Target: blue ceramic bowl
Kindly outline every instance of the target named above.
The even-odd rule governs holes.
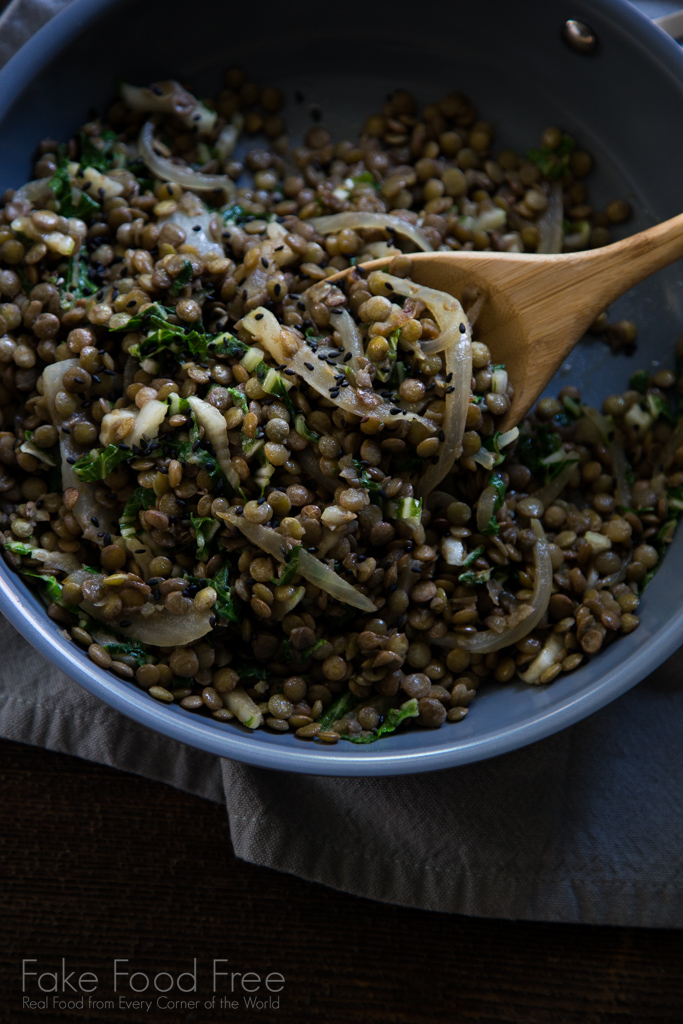
[[[166,0],[76,0],[29,41],[0,74],[0,192],[29,180],[34,146],[44,137],[68,138],[94,108],[102,110],[120,78],[140,84],[170,76],[192,82],[200,90],[215,91],[225,66],[242,63],[261,84],[280,84],[288,99],[287,117],[294,136],[310,124],[310,104],[322,106],[325,123],[335,132],[354,133],[391,88],[409,87],[423,102],[456,87],[472,94],[484,116],[495,123],[499,144],[528,148],[547,124],[560,123],[596,155],[598,171],[590,187],[597,203],[625,195],[637,211],[631,231],[680,212],[681,141],[672,128],[683,116],[683,58],[677,46],[627,4],[612,0],[577,0],[570,11],[562,0],[538,0],[520,7],[504,0],[483,5],[420,5],[421,23],[415,23],[414,5],[394,6],[389,29],[384,4],[364,8],[362,24],[321,25],[320,7],[311,0],[298,4],[296,26],[282,24],[282,6],[264,2],[255,26],[248,5],[216,5],[210,0],[195,0],[189,5]],[[344,743],[331,748],[195,716],[175,706],[161,706],[135,687],[97,668],[80,649],[63,637],[30,590],[0,562],[0,609],[36,648],[82,686],[129,717],[171,737],[225,757],[275,769],[324,775],[374,776],[434,770],[491,757],[543,738],[576,722],[610,702],[653,670],[683,642],[683,539],[679,536],[642,602],[640,628],[573,673],[544,688],[518,683],[485,686],[463,723],[433,731],[416,730],[361,747]],[[674,341],[683,324],[680,270],[674,267],[634,290],[615,310],[640,324],[639,352],[635,359],[614,356],[600,343],[583,343],[554,384],[577,383],[592,403],[625,386],[634,368],[672,364]],[[597,33],[600,45],[589,57],[572,52],[561,40],[561,27],[568,16],[585,20]]]

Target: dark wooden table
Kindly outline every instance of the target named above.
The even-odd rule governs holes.
[[[156,783],[72,758],[3,741],[0,745],[0,870],[2,874],[0,1020],[9,1024],[71,1020],[116,1024],[247,1021],[293,1024],[316,1020],[338,1024],[427,1024],[434,1022],[508,1022],[518,1024],[683,1022],[683,933],[483,920],[411,910],[361,899],[239,861],[232,854],[227,820],[223,808]],[[85,971],[99,976],[93,999],[113,1001],[113,1008],[76,1008],[48,1008],[22,1008],[22,960],[36,958],[26,969],[49,973],[60,969],[63,956],[73,982]],[[153,1000],[151,1009],[119,1008],[118,997],[133,998],[127,985],[113,993],[114,960],[129,960],[119,970],[137,971],[138,988],[160,971],[175,976],[190,969],[197,957],[197,993],[179,997],[200,1002],[198,1009],[170,1010],[146,992],[136,998]],[[270,973],[285,977],[277,1008],[247,1009],[244,994],[229,995],[237,1007],[203,1007],[212,994],[212,959],[228,959],[227,971],[255,973],[262,980]],[[26,987],[36,996],[35,976]],[[221,977],[218,995],[229,992]]]

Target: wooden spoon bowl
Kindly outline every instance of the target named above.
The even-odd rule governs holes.
[[[602,311],[637,283],[683,256],[683,214],[606,247],[575,253],[542,255],[492,252],[437,252],[410,254],[413,265],[412,279],[419,284],[440,290],[459,298],[466,286],[474,286],[484,292],[485,300],[477,325],[477,338],[488,346],[495,362],[504,363],[515,392],[509,411],[500,425],[504,431],[522,420],[581,337]],[[365,271],[384,269],[392,260],[386,258],[362,264]],[[337,281],[350,272],[344,271],[328,280]]]

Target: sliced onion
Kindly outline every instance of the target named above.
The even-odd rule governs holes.
[[[168,411],[168,406],[166,402],[154,399],[146,403],[137,413],[134,430],[126,439],[126,443],[132,448],[133,444],[140,447],[143,433],[149,441],[157,437],[162,424]]]
[[[358,368],[358,358],[363,355],[363,347],[362,336],[349,311],[338,307],[339,312],[332,317],[331,323],[340,335],[344,351],[351,354],[351,359],[344,364],[355,370]]]
[[[258,728],[262,723],[263,719],[258,707],[245,691],[242,687],[237,687],[230,692],[222,696],[227,707],[237,719],[249,728],[254,729]]]
[[[680,418],[672,434],[664,446],[658,461],[657,469],[667,469],[672,461],[676,451],[683,445],[683,418]]]
[[[425,236],[413,225],[398,216],[381,213],[347,211],[347,212],[310,219],[308,223],[320,234],[324,235],[338,232],[344,229],[387,229],[410,239],[421,251],[432,252],[433,248]]]
[[[331,315],[331,326],[339,333],[345,353],[350,353],[352,358],[343,364],[349,366],[355,371],[358,367],[358,358],[364,356],[363,339],[360,331],[348,310],[342,306],[336,306],[330,310]],[[335,293],[342,294],[339,290],[323,280],[311,286],[304,291],[301,296],[305,304],[308,315],[312,320],[312,308],[315,302],[324,303],[327,296]]]
[[[73,469],[73,463],[82,453],[75,446],[69,434],[64,433],[62,426],[65,420],[57,411],[55,404],[56,395],[63,389],[64,374],[70,369],[79,366],[79,359],[68,359],[45,366],[42,376],[45,398],[52,422],[59,432],[62,484],[63,489],[74,488],[79,494],[72,511],[83,532],[84,538],[102,547],[105,534],[116,535],[118,531],[118,525],[112,511],[99,505],[96,500],[96,489],[95,484],[79,480]]]
[[[297,572],[311,583],[324,590],[341,603],[355,607],[362,611],[374,613],[376,608],[373,602],[340,577],[336,572],[301,546],[298,557]],[[252,542],[280,562],[286,562],[288,553],[297,545],[292,538],[286,538],[271,528],[250,522],[231,509],[224,513],[218,513],[219,517],[230,523]]]
[[[533,592],[529,602],[522,604],[511,613],[505,626],[501,632],[490,630],[483,631],[471,636],[459,636],[453,633],[431,642],[450,649],[458,647],[473,653],[485,654],[499,650],[518,642],[530,633],[540,622],[547,609],[552,590],[552,565],[544,530],[538,519],[531,519],[531,526],[537,538],[534,551],[535,575]]]
[[[226,125],[219,134],[215,147],[220,163],[224,164],[232,154],[234,150],[244,123],[244,116],[240,113],[236,113],[233,117],[231,122]]]
[[[593,407],[583,405],[581,408],[583,415],[596,429],[600,438],[605,444],[609,444],[612,431],[612,421],[597,409]]]
[[[26,201],[31,202],[34,206],[38,204],[42,205],[55,199],[55,195],[50,186],[51,177],[47,177],[34,180],[27,183],[14,192],[13,201]]]
[[[42,563],[47,570],[54,571],[72,572],[80,568],[82,563],[74,554],[63,552],[58,550],[50,551],[39,547],[32,550],[30,557],[35,560]]]
[[[124,102],[133,109],[144,112],[157,112],[174,114],[188,127],[195,131],[209,132],[213,129],[217,117],[216,112],[209,109],[186,90],[177,81],[170,80],[154,84],[154,88],[137,87],[122,82],[120,89]]]
[[[544,508],[548,508],[562,492],[569,481],[579,460],[578,453],[570,453],[567,457],[567,463],[554,478],[534,493],[533,497],[542,502]]]
[[[619,429],[615,429],[615,435],[613,440],[608,446],[611,457],[616,483],[616,494],[619,505],[630,509],[631,501],[631,490],[628,479],[629,466],[625,451],[623,434]]]
[[[462,443],[469,403],[472,371],[472,354],[470,332],[459,333],[459,339],[444,351],[445,373],[453,390],[445,394],[445,405],[443,423],[444,439],[440,446],[437,462],[430,465],[419,481],[417,490],[419,496],[426,497],[447,475],[462,452]]]
[[[552,632],[547,639],[543,648],[523,673],[518,673],[520,680],[533,685],[539,684],[541,676],[545,670],[563,660],[566,655],[563,636]]]
[[[136,535],[127,537],[125,540],[126,547],[133,556],[139,567],[145,580],[149,579],[152,575],[150,568],[150,563],[154,557],[163,554],[159,545],[153,544],[146,533],[144,539]]]
[[[224,416],[218,409],[209,403],[195,396],[191,396],[188,401],[199,426],[203,427],[206,435],[212,446],[217,460],[228,482],[235,492],[240,492],[241,481],[231,461],[230,444],[227,435],[227,427]]]
[[[156,222],[160,225],[170,222],[176,224],[185,232],[187,244],[195,248],[200,255],[214,254],[218,258],[225,255],[225,251],[221,243],[214,239],[216,214],[209,211],[201,200],[192,193],[186,193],[181,199],[177,209],[166,218],[161,218]]]
[[[271,312],[262,307],[257,307],[242,320],[242,326],[259,341],[280,366],[286,366],[295,371],[309,386],[341,408],[360,417],[374,415],[383,422],[391,423],[396,420],[391,411],[392,406],[387,405],[374,390],[358,389],[352,386],[341,388],[335,398],[330,398],[330,390],[337,388],[335,376],[340,366],[332,366],[320,360],[310,347],[285,328],[281,329],[279,323]],[[419,422],[428,429],[430,434],[435,433],[435,426],[431,421],[415,413],[401,410],[403,418]]]
[[[227,201],[234,195],[235,187],[234,182],[226,175],[210,175],[195,171],[186,165],[178,165],[168,158],[162,157],[154,151],[154,122],[148,121],[143,125],[138,140],[138,149],[140,157],[151,171],[161,180],[170,181],[190,190],[203,191],[222,190]]]
[[[548,204],[541,218],[535,223],[539,234],[538,253],[562,253],[564,239],[563,226],[564,212],[562,187],[559,182],[554,182],[551,186],[548,198]]]
[[[395,294],[418,299],[430,310],[440,330],[440,334],[435,338],[420,343],[420,348],[425,355],[442,352],[466,338],[469,344],[471,340],[471,329],[470,324],[461,304],[457,299],[445,292],[419,285],[406,279],[397,277],[381,271],[375,271],[372,276],[386,285],[387,292],[391,295]]]
[[[125,626],[118,622],[107,621],[106,624],[115,632],[158,647],[183,646],[194,642],[211,631],[214,614],[211,608],[198,612],[193,605],[184,616],[172,615],[164,606],[147,604],[139,608],[125,608],[125,621],[130,624]],[[106,578],[103,574],[94,574],[80,568],[67,578],[74,583],[81,584],[87,581],[96,581],[102,584]],[[102,621],[100,605],[86,599],[80,602],[80,607],[98,621]]]
[[[488,526],[491,518],[494,514],[494,510],[495,504],[498,494],[497,490],[492,486],[487,486],[482,493],[478,501],[476,515],[477,529],[481,534]]]
[[[631,553],[623,559],[620,569],[616,572],[597,580],[594,585],[596,589],[611,589],[626,579],[627,571],[628,567],[632,560],[633,555]],[[589,583],[589,588],[594,584]]]
[[[480,315],[486,300],[485,294],[481,293],[467,309],[466,314],[468,320],[471,328],[474,327]]]
[[[402,251],[390,242],[382,241],[368,243],[362,247],[362,258],[366,257],[374,259],[378,259],[402,254]]]

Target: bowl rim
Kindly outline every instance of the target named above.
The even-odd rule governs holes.
[[[618,698],[656,668],[678,648],[683,638],[683,610],[637,649],[626,662],[616,666],[589,687],[548,708],[533,712],[525,721],[493,729],[484,736],[454,742],[445,748],[422,747],[416,750],[393,751],[343,744],[343,749],[302,743],[297,749],[257,741],[254,734],[231,729],[220,730],[189,714],[174,714],[129,683],[115,677],[88,660],[86,653],[65,638],[18,576],[3,561],[0,573],[0,611],[38,651],[85,689],[127,717],[173,739],[226,758],[269,769],[324,776],[371,777],[434,771],[499,756],[547,737],[574,724]],[[72,0],[19,49],[0,71],[0,121],[13,106],[16,98],[68,42],[121,0]],[[592,0],[591,14],[610,21],[639,42],[683,88],[683,53],[680,47],[641,12],[622,0]]]

